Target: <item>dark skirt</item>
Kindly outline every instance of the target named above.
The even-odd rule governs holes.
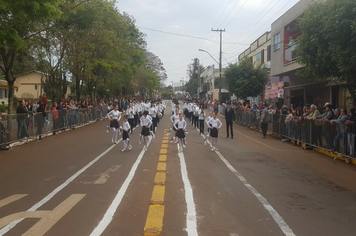
[[[185,137],[185,131],[184,133],[183,129],[178,129],[180,130],[177,130],[176,136],[181,139],[184,139]]]
[[[128,131],[123,131],[123,132],[122,136],[123,140],[127,140],[129,137]]]
[[[215,128],[211,129],[210,130],[210,136],[214,138],[218,138],[218,130]]]
[[[145,127],[142,127],[141,135],[145,136],[149,136],[150,132],[150,129]]]
[[[114,120],[110,122],[110,127],[114,127],[116,129],[120,128],[119,127],[119,122],[116,120]]]

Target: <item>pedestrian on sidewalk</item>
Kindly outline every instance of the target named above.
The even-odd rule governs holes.
[[[233,139],[233,121],[235,120],[235,116],[234,111],[231,106],[231,102],[228,102],[227,104],[227,108],[225,110],[225,115],[226,125],[227,137],[225,138],[229,138],[229,128],[230,126],[231,139]]]
[[[123,130],[122,137],[124,144],[124,149],[121,151],[123,152],[128,148],[130,151],[132,148],[132,147],[129,142],[129,132],[131,127],[129,122],[128,121],[128,117],[126,114],[123,119],[123,124],[122,128]]]
[[[183,118],[183,114],[179,114],[179,120],[174,123],[174,126],[177,131],[177,134],[179,146],[179,152],[181,152],[183,151],[183,147],[186,147],[185,143],[183,143],[185,138],[185,131],[187,124],[185,120]]]
[[[218,149],[216,147],[218,140],[218,130],[221,128],[222,124],[220,120],[215,116],[217,116],[217,112],[214,112],[213,114],[213,118],[209,120],[209,123],[208,123],[210,130],[210,135],[212,138],[212,147],[211,151],[218,151]]]
[[[113,132],[112,139],[112,143],[114,143],[118,144],[118,140],[119,126],[119,121],[121,118],[121,113],[122,112],[118,111],[118,105],[115,105],[114,108],[114,110],[110,111],[107,115],[108,119],[112,122],[110,122],[110,127],[111,127]]]
[[[265,104],[262,106],[264,107],[262,111],[261,122],[260,120],[261,124],[261,127],[263,135],[263,138],[266,138],[268,125],[269,119],[269,113],[268,106],[269,105]]]

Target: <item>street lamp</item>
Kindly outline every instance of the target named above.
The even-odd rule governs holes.
[[[222,85],[222,81],[221,83],[222,75],[222,68],[221,61],[220,59],[220,64],[208,51],[201,49],[198,50],[206,53],[219,65],[219,101],[221,104],[222,100],[222,91],[221,93]]]

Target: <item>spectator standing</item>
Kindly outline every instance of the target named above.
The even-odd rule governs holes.
[[[355,136],[356,134],[355,129],[356,117],[355,108],[351,108],[350,111],[348,120],[346,121],[347,127],[347,132],[349,147],[350,151],[349,153],[351,157],[355,157]]]
[[[261,119],[260,124],[261,122],[261,127],[263,135],[263,138],[266,138],[268,125],[269,119],[269,115],[268,106],[269,105],[265,104],[263,105],[264,109],[262,110]]]
[[[45,109],[47,105],[47,99],[46,94],[44,91],[42,98],[42,103],[44,107]]]
[[[233,139],[233,121],[235,120],[235,116],[234,111],[231,106],[231,102],[228,102],[227,104],[227,108],[225,110],[225,114],[226,128],[227,134],[226,138],[229,138],[229,128],[230,126],[231,139]]]
[[[59,128],[59,119],[57,107],[59,105],[56,103],[55,102],[52,108],[52,112],[53,126],[53,134],[56,134],[56,132]]]
[[[44,120],[46,115],[44,106],[43,106],[42,102],[39,102],[39,106],[36,112],[35,119],[35,121],[37,125],[37,130],[36,135],[39,135],[39,140],[43,139],[41,137],[42,131],[44,124]]]
[[[16,111],[17,115],[18,129],[18,135],[17,133],[18,139],[23,139],[21,138],[27,137],[29,136],[27,130],[26,124],[26,120],[28,115],[28,111],[25,108],[25,102],[23,99],[17,108]]]
[[[329,149],[333,149],[333,143],[331,131],[329,122],[334,118],[334,113],[332,109],[332,105],[328,102],[324,104],[325,111],[323,114],[316,117],[315,120],[321,124],[321,128],[317,130],[319,131],[317,133],[318,137],[319,140],[319,136],[321,140],[321,135],[323,131],[323,127],[324,129],[324,134],[326,138],[327,142],[327,148]]]
[[[334,138],[334,150],[337,152],[339,152],[340,143],[340,139],[342,139],[345,153],[346,153],[347,145],[347,140],[346,125],[346,121],[347,121],[349,117],[347,114],[347,110],[344,108],[342,109],[340,109],[340,116],[336,119],[332,119],[330,122],[331,125],[336,126],[336,135]]]

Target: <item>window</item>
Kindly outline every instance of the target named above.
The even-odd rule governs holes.
[[[264,64],[264,48],[261,52],[261,64]]]
[[[281,49],[280,48],[280,42],[281,44],[280,37],[280,33],[279,33],[275,35],[274,38],[274,51]]]
[[[270,61],[271,59],[271,46],[268,46],[267,49],[267,61]]]
[[[256,56],[256,61],[262,62],[261,61],[261,53],[257,53]]]

